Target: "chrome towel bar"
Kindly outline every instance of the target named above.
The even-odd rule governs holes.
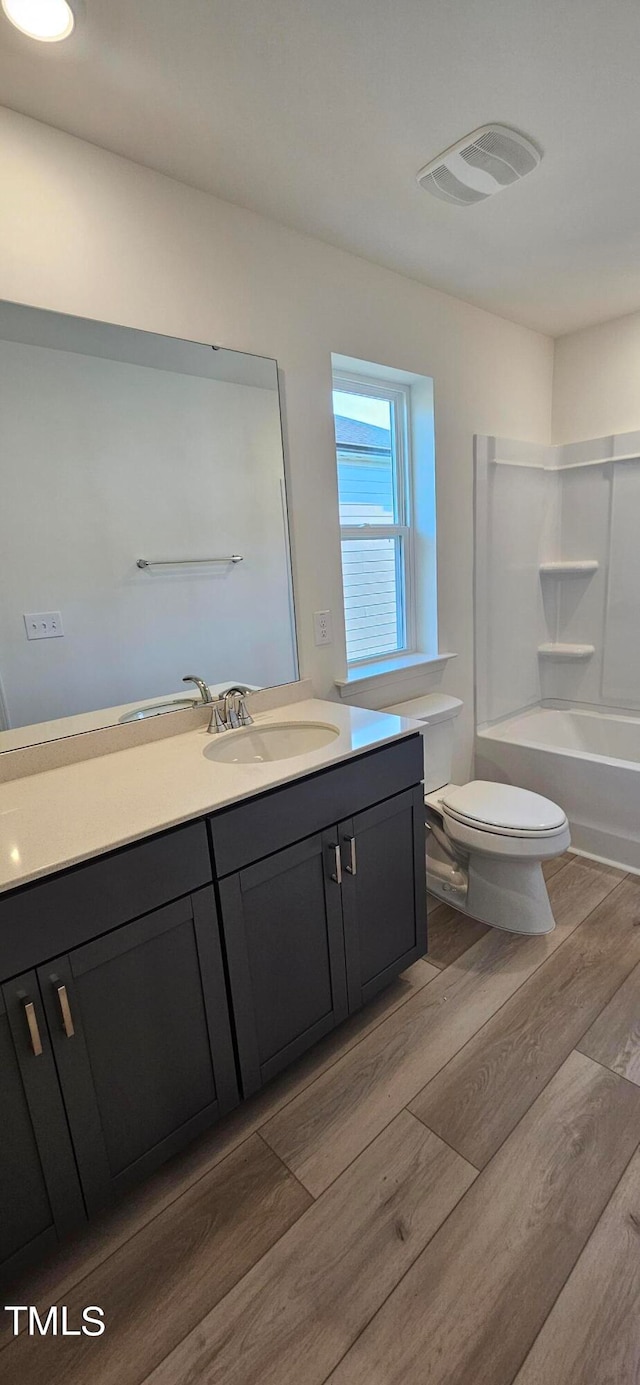
[[[231,563],[235,564],[243,561],[243,556],[235,554],[230,556],[192,559],[150,560],[142,558],[138,558],[136,564],[138,568],[143,569],[160,566],[171,566],[194,565],[219,563],[226,564]]]

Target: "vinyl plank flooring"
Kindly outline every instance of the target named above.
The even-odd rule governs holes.
[[[428,945],[427,960],[439,968],[445,968],[460,957],[464,952],[488,932],[488,926],[441,902],[428,909]]]
[[[284,1106],[363,1038],[439,974],[437,969],[424,960],[418,960],[369,1004],[329,1034],[280,1076],[159,1170],[123,1201],[100,1217],[74,1239],[64,1244],[41,1264],[25,1274],[13,1288],[14,1301],[22,1303],[55,1302],[164,1209],[250,1137],[262,1123]],[[11,1325],[8,1315],[0,1314],[0,1348],[11,1342]]]
[[[623,870],[572,855],[566,866],[547,881],[549,897],[556,922],[556,929],[563,929],[575,919],[584,921],[621,882],[627,878]]]
[[[528,939],[491,929],[484,937],[284,1108],[261,1127],[261,1134],[315,1197],[322,1192],[398,1113],[565,940],[617,880],[601,868],[590,872],[588,886],[584,888],[584,866],[575,862],[549,882],[558,926],[552,933]]]
[[[468,1385],[510,1385],[640,1139],[640,1089],[579,1054],[573,1052],[404,1277],[329,1379],[332,1385]],[[568,1385],[560,1373],[554,1379]]]
[[[640,1373],[640,1154],[635,1154],[517,1376],[515,1385],[604,1385],[638,1385]]]
[[[582,1052],[640,1086],[640,964],[632,972],[577,1046]]]
[[[564,945],[534,974],[412,1102],[409,1109],[478,1168],[485,1165],[612,996],[640,960],[640,879],[630,876],[617,886]],[[636,1002],[640,997],[639,981],[635,989]],[[590,867],[577,867],[586,874]]]
[[[104,1309],[106,1329],[102,1337],[29,1336],[24,1332],[0,1353],[0,1385],[14,1385],[19,1380],[35,1385],[115,1385],[138,1385],[150,1372],[308,1208],[311,1198],[256,1134],[78,1284],[66,1298],[70,1323],[77,1327],[84,1305],[95,1304]]]
[[[320,1385],[476,1177],[470,1166],[404,1111],[358,1159],[151,1376],[150,1385],[270,1385]]]
[[[553,858],[542,863],[542,869],[545,880],[549,880],[560,870],[564,868],[567,864],[576,859],[575,855],[569,851],[564,853],[560,856]]]

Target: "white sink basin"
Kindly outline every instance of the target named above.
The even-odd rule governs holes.
[[[218,734],[207,746],[203,753],[209,759],[228,764],[245,764],[277,761],[290,758],[317,750],[330,743],[340,734],[335,726],[317,722],[293,722],[266,725],[262,727],[252,726]]]

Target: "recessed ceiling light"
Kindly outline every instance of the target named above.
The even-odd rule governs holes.
[[[46,42],[55,42],[65,39],[72,33],[75,23],[74,10],[68,0],[2,0],[2,9],[11,23],[23,33],[35,39]]]

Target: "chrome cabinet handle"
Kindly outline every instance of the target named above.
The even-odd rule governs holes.
[[[23,1001],[25,1017],[27,1022],[33,1055],[37,1057],[41,1055],[43,1051],[41,1038],[34,1003],[26,998]]]
[[[62,984],[56,987],[64,1031],[67,1038],[74,1037],[75,1031],[67,992],[66,985]]]
[[[335,864],[335,870],[331,876],[332,880],[340,886],[342,882],[342,864],[340,847],[339,842],[333,845]]]
[[[356,838],[353,836],[343,839],[348,843],[350,850],[350,857],[349,862],[345,867],[346,871],[354,877],[357,873]]]

